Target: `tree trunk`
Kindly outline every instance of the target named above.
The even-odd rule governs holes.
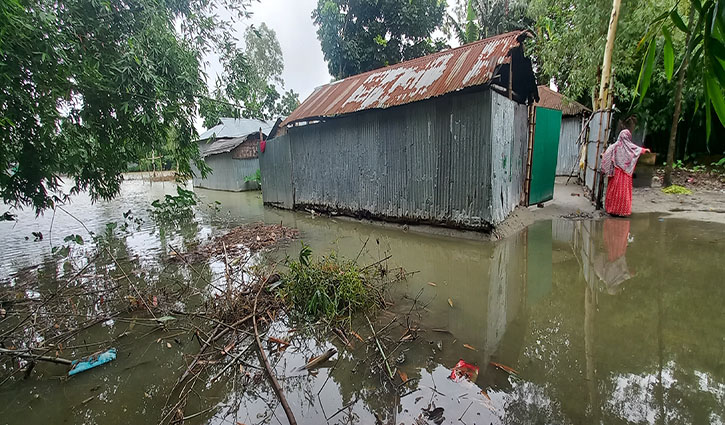
[[[663,183],[663,187],[667,187],[672,185],[672,175],[676,145],[676,139],[681,109],[682,91],[691,53],[691,49],[690,42],[693,29],[694,17],[695,8],[691,5],[690,8],[688,24],[688,33],[686,37],[686,50],[682,65],[679,71],[677,86],[675,96],[675,105],[667,154],[667,163]]]

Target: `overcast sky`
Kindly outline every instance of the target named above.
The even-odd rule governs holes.
[[[282,49],[284,64],[283,77],[285,84],[284,90],[291,89],[298,93],[301,101],[307,98],[316,87],[331,82],[332,78],[328,72],[316,33],[316,28],[313,23],[311,16],[312,11],[315,7],[317,0],[262,0],[261,2],[253,1],[250,10],[253,14],[250,20],[246,20],[237,23],[237,37],[243,44],[243,35],[246,28],[252,24],[257,26],[263,22],[270,28],[275,31]],[[223,70],[215,54],[214,55],[206,59],[210,62],[207,70],[209,87],[213,89],[217,76]],[[196,127],[199,132],[204,131],[201,118],[197,118]],[[220,15],[225,15],[225,11],[220,11]]]
[[[251,9],[253,13],[251,21],[258,26],[262,22],[275,31],[281,46],[284,60],[284,70],[282,76],[285,82],[285,89],[291,89],[300,94],[300,100],[304,100],[317,86],[331,82],[332,78],[329,74],[311,16],[317,0],[263,0],[259,3],[253,1]]]
[[[261,0],[261,2],[253,1],[250,10],[253,14],[251,19],[238,23],[237,36],[242,43],[244,30],[251,24],[258,25],[264,22],[267,26],[275,31],[282,49],[284,64],[283,78],[285,83],[285,90],[291,89],[298,93],[301,101],[305,100],[316,87],[333,81],[323,56],[311,15],[318,0]],[[222,70],[217,57],[210,57],[207,71],[209,78],[209,85],[213,88],[216,77]],[[196,124],[199,131],[203,130],[201,124],[202,120],[198,118]],[[437,30],[433,35],[436,37],[444,35]],[[450,43],[457,44],[452,39]]]

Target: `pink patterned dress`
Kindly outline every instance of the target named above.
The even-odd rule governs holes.
[[[621,169],[617,167],[613,176],[609,178],[605,201],[605,209],[608,214],[619,216],[627,216],[631,215],[632,207],[632,196],[633,180],[632,176]]]
[[[618,216],[627,216],[631,215],[632,205],[632,175],[637,161],[644,149],[631,142],[631,131],[625,129],[620,134],[616,142],[607,148],[602,158],[601,171],[606,174],[609,178],[605,201],[605,210],[610,214]]]

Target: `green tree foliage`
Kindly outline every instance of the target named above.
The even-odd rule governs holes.
[[[285,92],[280,100],[278,107],[278,112],[283,116],[289,116],[300,104],[299,94],[293,91],[294,90],[290,90]]]
[[[60,193],[61,174],[72,178],[71,194],[87,189],[93,199],[113,197],[119,191],[121,175],[128,163],[149,155],[157,142],[164,144],[173,128],[178,130],[175,148],[172,153],[182,175],[190,176],[192,161],[202,170],[207,170],[199,158],[193,121],[197,108],[197,99],[206,92],[201,63],[202,56],[211,51],[229,28],[229,23],[216,17],[214,10],[220,6],[233,11],[235,19],[246,17],[246,0],[213,0],[201,2],[186,0],[131,0],[120,2],[81,0],[3,0],[0,4],[0,190],[4,203],[16,206],[32,206],[38,213],[70,195]]]
[[[531,0],[528,11],[529,16],[535,20],[534,28],[537,37],[534,49],[540,80],[545,81],[552,77],[560,89],[573,99],[586,99],[585,103],[591,104],[591,95],[598,86],[600,71],[612,5],[610,0],[587,0],[583,1],[561,0]],[[641,38],[642,22],[647,22],[661,13],[662,8],[669,8],[675,0],[659,0],[643,3],[636,0],[622,0],[613,58],[615,81],[623,83],[614,86],[614,96],[623,99],[631,99],[635,83],[629,83],[630,76],[634,76],[636,82],[636,73],[639,68],[639,55],[637,51],[637,43]]]
[[[473,37],[478,33],[478,39],[482,39],[512,31],[530,28],[534,22],[527,15],[529,0],[458,0],[454,10],[459,22],[467,22],[465,29],[469,42],[474,41]]]
[[[700,80],[706,113],[706,131],[709,139],[711,128],[711,109],[713,109],[721,124],[725,125],[725,99],[722,94],[725,86],[725,1],[719,0],[693,0],[682,6],[676,4],[654,19],[638,45],[646,52],[640,70],[636,93],[641,96],[640,101],[645,98],[651,83],[655,67],[659,61],[655,59],[661,49],[663,70],[668,82],[675,75],[682,73],[688,79]],[[679,9],[694,8],[692,25],[684,22]],[[673,42],[673,35],[690,33],[690,44],[686,45]],[[680,57],[675,68],[675,50],[680,52]],[[685,67],[685,56],[690,64]]]
[[[640,69],[636,92],[644,99],[650,85],[655,68],[658,44],[662,45],[664,74],[669,82],[677,74],[677,82],[674,98],[674,109],[667,154],[667,165],[663,181],[664,186],[671,185],[685,80],[699,80],[704,95],[706,139],[709,143],[712,125],[711,109],[714,109],[721,125],[725,125],[725,98],[722,91],[725,86],[725,10],[725,2],[718,0],[694,0],[683,6],[688,8],[688,19],[686,24],[678,12],[679,2],[657,17],[650,26],[639,45],[646,46],[646,53]],[[685,36],[684,53],[675,73],[675,47],[672,32],[682,32]]]
[[[255,68],[259,77],[262,82],[271,82],[283,84],[283,80],[281,76],[284,67],[282,51],[274,30],[270,29],[264,22],[257,28],[251,25],[245,32],[244,37],[246,48],[246,52]]]
[[[235,40],[230,38],[225,41],[220,58],[223,71],[209,97],[200,102],[200,114],[204,120],[204,126],[208,128],[218,124],[220,117],[239,117],[263,119],[270,119],[280,115],[288,115],[294,108],[290,109],[290,105],[299,105],[299,96],[291,90],[280,96],[278,89],[284,82],[281,75],[284,67],[282,50],[274,31],[263,23],[257,28],[251,25],[244,33],[244,49],[240,48]]]
[[[536,40],[532,52],[535,59],[540,83],[553,78],[560,90],[570,97],[590,106],[594,95],[598,94],[598,83],[612,2],[605,0],[566,1],[558,0],[531,0],[528,13],[535,21]],[[669,130],[670,120],[674,106],[674,84],[668,83],[664,69],[654,69],[646,98],[640,103],[634,102],[641,65],[648,49],[638,48],[646,27],[642,22],[650,22],[675,5],[676,0],[660,0],[644,3],[631,0],[623,0],[620,13],[613,57],[613,85],[612,92],[619,116],[634,114],[638,116],[641,127],[646,124],[648,135]],[[683,92],[683,112],[689,117],[688,128],[700,129],[704,122],[703,108],[699,108],[699,83],[695,80],[686,83]],[[685,36],[680,32],[671,32],[671,40],[674,47],[672,61],[680,63],[684,55]],[[666,147],[666,141],[657,136],[649,141],[651,148],[661,151]],[[652,58],[658,61],[664,61],[664,53],[658,53]]]
[[[449,33],[452,33],[461,45],[474,42],[480,39],[481,29],[478,24],[475,10],[473,6],[474,0],[468,0],[466,7],[465,24],[458,23],[462,20],[460,14],[460,2],[459,5],[459,9],[458,18],[451,15],[447,15],[446,28]]]
[[[443,39],[432,40],[431,32],[442,27],[446,3],[440,0],[318,0],[317,6],[312,14],[321,46],[330,74],[337,79],[429,54],[444,48],[445,44]]]

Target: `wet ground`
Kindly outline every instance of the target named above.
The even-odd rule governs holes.
[[[392,254],[391,263],[416,273],[391,289],[394,305],[377,319],[377,328],[408,312],[415,297],[424,308],[415,318],[421,329],[416,340],[401,345],[392,358],[398,390],[381,384],[381,371],[364,365],[371,354],[362,343],[349,350],[335,338],[309,332],[295,340],[291,348],[271,358],[299,423],[460,423],[725,423],[725,285],[725,225],[669,218],[666,214],[640,214],[628,219],[573,220],[558,219],[537,222],[520,233],[494,243],[412,233],[371,224],[263,208],[260,193],[235,193],[195,190],[205,203],[221,202],[219,210],[201,204],[196,219],[178,232],[160,232],[145,211],[151,201],[175,190],[173,183],[126,182],[118,199],[93,205],[81,197],[66,209],[99,234],[109,221],[124,222],[123,212],[130,210],[143,221],[120,242],[126,259],[147,270],[150,281],[166,282],[186,276],[163,265],[160,259],[171,254],[169,246],[182,247],[239,224],[261,221],[296,227],[315,255],[333,251],[354,259],[366,244],[359,261],[365,265]],[[19,379],[0,386],[0,421],[4,423],[155,423],[188,354],[199,348],[196,342],[169,329],[145,335],[143,314],[106,321],[76,338],[75,346],[130,332],[115,345],[120,352],[116,361],[68,379],[61,378],[66,369],[61,366],[39,366],[28,379]],[[237,424],[286,423],[281,407],[252,363],[198,390],[185,413],[201,412],[185,423]],[[50,258],[51,245],[62,245],[64,236],[85,230],[74,219],[59,211],[36,219],[32,213],[19,212],[17,223],[0,223],[0,271],[4,277],[41,262],[44,269],[63,269]],[[308,358],[334,345],[341,354],[314,375],[298,369]],[[450,380],[451,370],[460,359],[479,368],[475,382]],[[298,254],[299,241],[265,255],[276,259]],[[490,362],[512,367],[518,374],[507,373]],[[270,334],[286,335],[287,329],[279,325]],[[33,232],[43,232],[43,240],[35,242]],[[358,332],[365,338],[371,334],[359,325]]]

